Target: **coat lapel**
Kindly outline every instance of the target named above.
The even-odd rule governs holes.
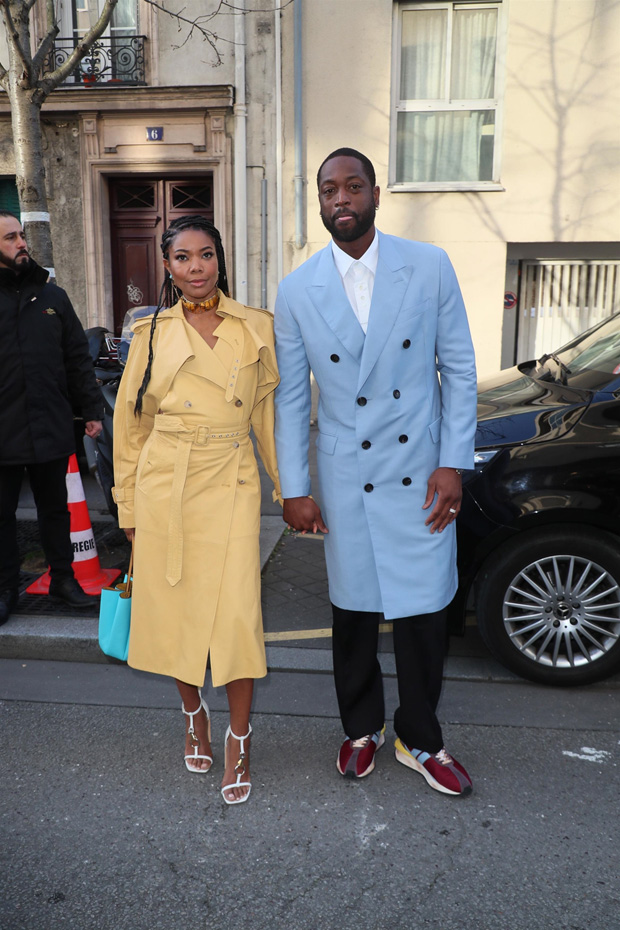
[[[181,324],[182,314],[180,303],[169,309],[162,310],[158,316],[157,320],[153,345],[154,359],[151,390],[159,396],[164,396],[180,368],[190,359],[194,359],[194,352],[184,328]],[[151,324],[151,317],[139,319],[133,327],[134,333]]]
[[[379,232],[379,255],[370,310],[368,328],[362,354],[358,390],[363,386],[382,352],[400,311],[413,270],[404,260],[391,242]]]
[[[351,307],[333,259],[330,245],[322,251],[312,284],[306,289],[314,307],[350,354],[358,361],[361,357],[365,339],[363,331]]]

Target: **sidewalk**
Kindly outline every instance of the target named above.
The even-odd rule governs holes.
[[[260,541],[263,575],[262,600],[268,668],[272,671],[301,671],[331,674],[331,613],[324,560],[322,537],[303,536],[285,531],[279,505],[272,502],[270,482],[261,468],[263,491]],[[118,664],[101,653],[98,644],[98,598],[90,611],[73,609],[46,596],[22,594],[15,612],[0,630],[0,659],[47,660]],[[451,637],[445,671],[446,680],[512,682],[521,680],[493,659],[484,647],[472,617],[464,637]],[[129,546],[124,535],[107,511],[102,492],[90,475],[82,477],[101,567],[126,569],[129,557]],[[22,563],[21,592],[47,568],[40,546],[34,506],[28,486],[22,492],[18,514],[18,531]],[[395,678],[391,633],[382,633],[380,637],[380,659],[385,676]],[[608,685],[620,687],[619,675],[607,681]],[[311,472],[315,475],[315,461],[311,458]]]
[[[303,536],[286,531],[280,515],[264,513],[261,518],[261,564],[263,568],[262,602],[268,665],[271,671],[303,671],[331,673],[331,613],[321,537]],[[0,630],[0,658],[69,661],[117,664],[100,653],[97,638],[97,598],[91,611],[73,609],[47,597],[22,593],[15,613]],[[512,681],[519,680],[489,656],[474,627],[468,627],[465,638],[453,638],[445,672],[448,679],[476,681]],[[127,568],[129,547],[124,535],[111,518],[99,513],[91,503],[91,493],[96,503],[96,493],[89,488],[87,494],[99,558],[103,567]],[[37,525],[28,509],[20,509],[18,525],[20,547],[23,557],[20,587],[21,592],[47,568],[39,547]],[[380,658],[385,675],[395,676],[390,633],[380,635]]]

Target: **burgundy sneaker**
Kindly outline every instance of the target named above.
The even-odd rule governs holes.
[[[385,725],[381,730],[354,740],[346,739],[341,746],[336,763],[338,771],[344,776],[354,778],[361,778],[371,773],[375,766],[374,756],[376,752],[385,742],[384,736]]]
[[[398,738],[395,742],[395,754],[398,761],[423,775],[426,780],[431,787],[443,793],[459,796],[466,796],[472,792],[472,781],[468,774],[461,764],[450,756],[445,748],[434,754],[410,748]]]

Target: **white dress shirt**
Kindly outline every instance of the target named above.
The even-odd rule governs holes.
[[[332,239],[332,252],[337,269],[342,279],[346,294],[353,310],[364,332],[367,331],[370,308],[378,259],[379,249],[378,235],[375,234],[371,244],[358,261],[345,252]]]

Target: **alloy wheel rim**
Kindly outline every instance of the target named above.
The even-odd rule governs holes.
[[[545,666],[557,668],[573,668],[590,664],[604,656],[617,642],[620,636],[620,590],[616,581],[602,566],[592,560],[572,555],[554,555],[531,562],[514,577],[506,592],[503,603],[503,621],[507,635],[515,648],[529,659]]]

